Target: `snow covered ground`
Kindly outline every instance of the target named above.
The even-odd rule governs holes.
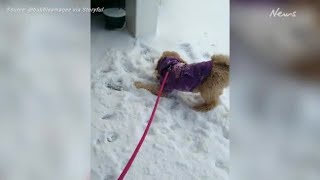
[[[157,36],[152,39],[133,39],[126,30],[118,31],[107,31],[103,29],[103,20],[100,16],[92,18],[92,46],[91,81],[92,105],[92,134],[91,176],[92,180],[116,179],[126,164],[143,133],[157,97],[144,90],[136,89],[133,85],[133,81],[153,81],[154,66],[157,59],[164,50],[174,50],[180,53],[190,63],[203,61],[208,59],[213,53],[222,53],[229,54],[229,2],[217,0],[204,0],[200,2],[195,0],[162,0],[159,6],[160,10]],[[155,118],[148,135],[125,179],[217,179],[226,180],[229,176],[229,106],[229,88],[227,88],[221,97],[222,105],[207,113],[196,112],[187,107],[201,100],[197,94],[176,92],[169,98],[162,98],[159,105]]]

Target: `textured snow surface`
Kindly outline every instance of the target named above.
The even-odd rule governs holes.
[[[133,81],[153,82],[155,64],[158,58],[164,50],[174,50],[180,53],[184,59],[191,63],[207,60],[214,53],[228,53],[229,39],[229,3],[225,2],[204,0],[202,4],[192,1],[173,0],[175,1],[161,1],[160,8],[158,32],[154,39],[141,39],[137,40],[130,37],[126,31],[107,31],[103,29],[103,21],[97,17],[92,22],[92,75],[91,79],[92,107],[92,145],[91,180],[116,179],[126,164],[143,133],[157,97],[145,90],[137,89],[133,86]],[[188,107],[202,101],[198,94],[175,92],[168,98],[162,98],[158,107],[155,118],[146,139],[126,177],[127,180],[146,179],[220,179],[226,180],[229,176],[229,94],[229,88],[226,88],[221,98],[222,104],[206,114],[193,111]],[[196,6],[202,9],[197,18],[182,12],[176,12],[178,4],[180,9],[191,10]],[[214,16],[208,25],[206,13]],[[191,28],[183,32],[179,31],[186,27]],[[195,21],[200,17],[207,21]],[[180,24],[176,26],[176,32],[171,24]],[[173,18],[167,18],[173,14],[177,15]],[[193,25],[188,25],[192,21]]]

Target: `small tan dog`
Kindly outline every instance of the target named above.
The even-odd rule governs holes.
[[[162,55],[158,61],[156,69],[156,75],[158,80],[161,82],[157,84],[137,82],[134,83],[135,87],[139,89],[142,88],[147,90],[156,95],[160,88],[160,84],[162,83],[165,72],[170,71],[169,76],[164,88],[163,96],[165,96],[173,90],[185,91],[189,91],[195,93],[200,93],[200,94],[204,101],[204,103],[197,105],[193,107],[194,110],[199,111],[205,112],[211,110],[219,104],[219,97],[222,93],[224,88],[229,85],[229,57],[225,55],[213,55],[210,61],[206,62],[192,64],[188,65],[186,61],[183,60],[177,52],[171,51],[165,51]]]

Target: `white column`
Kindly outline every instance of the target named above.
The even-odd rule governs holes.
[[[128,31],[134,36],[135,36],[136,32],[136,3],[137,5],[136,0],[126,0],[125,5],[126,3],[126,26]]]
[[[127,28],[129,32],[133,34],[134,37],[147,37],[154,36],[156,33],[157,28],[158,16],[159,0],[126,0],[126,14]]]

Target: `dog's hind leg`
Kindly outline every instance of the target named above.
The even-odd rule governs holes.
[[[152,93],[152,94],[157,95],[158,95],[158,91],[160,90],[160,85],[151,83],[144,83],[137,81],[139,82],[134,82],[135,87],[138,89],[145,89]],[[167,95],[164,93],[162,93],[162,97],[166,97]]]
[[[202,104],[197,105],[193,107],[194,110],[202,112],[206,112],[209,111],[215,107],[219,104],[219,100],[210,100],[212,101],[207,101]]]
[[[200,93],[205,102],[201,104],[194,106],[193,109],[197,111],[205,112],[209,111],[214,108],[219,104],[219,93],[217,93],[215,94],[207,90],[203,91],[200,90]]]

